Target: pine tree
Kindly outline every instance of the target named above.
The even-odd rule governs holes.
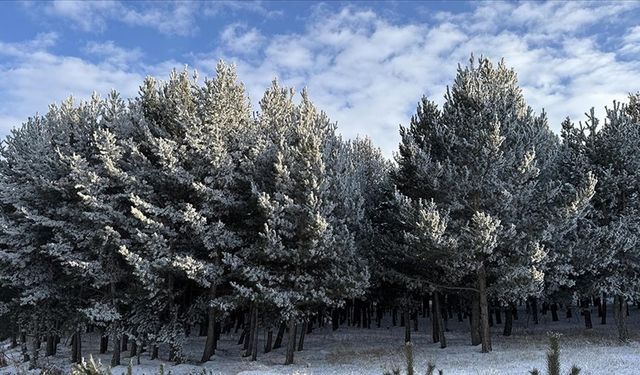
[[[325,151],[326,142],[333,139],[334,125],[329,122],[324,114],[317,111],[304,91],[300,105],[293,104],[293,91],[280,88],[275,81],[261,102],[261,112],[258,120],[264,132],[267,145],[263,151],[264,176],[256,182],[257,202],[265,221],[259,242],[240,256],[238,266],[245,282],[237,284],[238,292],[254,305],[278,311],[284,321],[289,321],[289,337],[286,364],[292,363],[297,321],[304,320],[311,310],[318,306],[339,305],[343,299],[362,294],[368,276],[355,255],[353,234],[349,232],[345,217],[339,217],[335,209],[343,203],[335,193],[341,176],[328,174],[332,167]]]
[[[577,194],[558,197],[556,191],[548,189],[549,182],[540,175],[554,154],[557,141],[547,126],[545,115],[535,116],[525,102],[517,82],[516,74],[501,62],[495,68],[488,59],[481,58],[476,65],[472,58],[469,66],[459,69],[453,85],[447,92],[442,112],[433,103],[423,99],[408,129],[400,127],[402,140],[397,160],[399,167],[395,177],[400,191],[414,199],[433,199],[437,207],[450,213],[449,230],[461,245],[438,262],[456,274],[466,287],[476,290],[478,310],[483,353],[491,350],[488,320],[488,296],[511,302],[535,294],[542,286],[546,257],[542,242],[544,233],[556,223],[558,217],[567,218],[583,209],[591,196],[593,181],[587,181],[585,187],[574,189]],[[534,225],[535,218],[544,219]],[[539,202],[554,202],[544,205]]]

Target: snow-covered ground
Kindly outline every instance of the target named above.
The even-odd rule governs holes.
[[[431,361],[446,374],[514,374],[525,375],[534,367],[544,370],[547,342],[546,332],[561,332],[561,360],[565,374],[573,363],[582,368],[582,374],[640,374],[640,313],[632,307],[629,324],[632,340],[629,344],[618,344],[615,326],[610,311],[608,325],[601,325],[594,310],[594,329],[585,330],[580,314],[574,313],[573,319],[563,319],[559,322],[551,322],[551,315],[541,316],[539,325],[533,325],[524,312],[520,313],[520,319],[514,322],[513,336],[507,337],[501,336],[502,325],[493,326],[493,353],[482,354],[479,347],[469,346],[468,328],[455,320],[451,322],[447,336],[449,347],[443,349],[431,342],[430,323],[429,319],[420,319],[419,332],[412,332],[417,373],[421,374],[425,372],[427,362]],[[317,329],[305,338],[305,351],[296,352],[295,365],[283,366],[285,349],[281,348],[269,354],[260,354],[256,363],[240,357],[241,347],[236,345],[238,335],[222,336],[215,359],[201,366],[196,365],[203,345],[203,337],[193,337],[188,340],[185,349],[190,363],[174,366],[165,362],[165,374],[181,375],[186,374],[373,374],[379,375],[395,367],[403,367],[403,351],[404,328],[385,325],[381,328],[361,329],[344,327],[335,332],[328,329]],[[43,367],[64,369],[63,373],[68,373],[68,346],[61,345],[62,351],[54,358],[40,358]],[[96,355],[99,341],[97,336],[85,335],[83,344],[84,356],[92,355],[108,364],[110,355]],[[145,353],[140,359],[141,365],[135,365],[133,373],[152,375],[157,373],[162,362],[158,360],[150,361]],[[0,374],[19,373],[15,365],[0,369]],[[111,370],[113,375],[126,374],[126,366],[120,366]],[[7,355],[18,360],[18,351],[9,351]],[[122,363],[129,363],[126,354]]]

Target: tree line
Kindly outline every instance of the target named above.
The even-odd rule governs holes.
[[[88,331],[99,332],[101,353],[112,352],[111,366],[120,365],[123,349],[157,358],[160,346],[168,348],[168,360],[184,361],[182,345],[189,334],[206,336],[201,361],[211,360],[221,334],[236,333],[247,357],[257,358],[260,329],[266,334],[265,353],[286,344],[286,364],[290,364],[314,326],[380,325],[385,314],[405,326],[405,341],[411,341],[411,321],[417,330],[418,314],[431,315],[433,340],[446,348],[446,321],[457,313],[459,321],[469,318],[471,343],[491,352],[490,324],[505,319],[504,335],[509,335],[517,305],[525,304],[537,323],[539,309],[551,311],[556,321],[560,304],[571,315],[571,305],[580,309],[588,329],[592,304],[606,317],[606,302],[612,298],[619,339],[628,340],[626,320],[628,304],[638,300],[640,269],[639,173],[640,169],[640,94],[629,95],[629,103],[614,103],[602,121],[591,110],[583,122],[564,121],[560,138],[550,130],[545,113],[536,114],[526,103],[514,72],[503,63],[473,58],[459,69],[441,107],[423,97],[408,126],[400,126],[401,142],[392,162],[367,139],[344,140],[337,132],[336,124],[312,104],[305,90],[297,102],[294,91],[274,81],[254,112],[233,67],[219,62],[215,77],[200,82],[195,73],[173,71],[167,82],[146,78],[136,97],[125,101],[117,92],[76,104],[70,98],[12,130],[0,147],[0,304],[1,334],[22,346],[23,358],[36,366],[40,355],[54,355],[61,340],[70,337],[72,362],[82,359],[82,335]]]

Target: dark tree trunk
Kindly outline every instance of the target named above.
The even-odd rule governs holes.
[[[281,347],[282,345],[283,337],[287,326],[285,322],[281,322],[276,339],[273,346],[273,349],[277,349]]]
[[[138,353],[138,349],[137,342],[134,340],[132,340],[130,347],[130,357],[135,357]]]
[[[211,304],[208,309],[207,321],[208,321],[206,333],[206,340],[203,354],[200,362],[206,362],[210,360],[211,356],[215,354],[215,348],[216,334],[215,330],[216,320],[215,308]],[[211,284],[209,291],[209,305],[215,299],[216,295],[216,288],[215,284]]]
[[[297,351],[302,351],[304,347],[304,341],[308,325],[308,324],[307,320],[304,320],[301,327],[299,340],[298,342]]]
[[[440,293],[436,291],[433,295],[433,300],[435,307],[433,313],[433,320],[437,322],[436,326],[437,332],[437,338],[440,343],[440,348],[446,348],[447,344],[445,334],[444,324],[443,319],[442,312],[442,308],[440,305]]]
[[[296,335],[296,324],[294,318],[290,318],[288,326],[289,326],[289,335],[287,345],[287,350],[286,354],[285,365],[293,364],[294,360],[295,343]]]
[[[437,292],[434,292],[431,299],[433,303],[431,307],[432,311],[432,337],[433,343],[439,342],[440,338],[439,334],[439,330],[440,319],[438,319],[439,314],[438,309],[440,309],[439,303],[439,299],[437,296]]]
[[[338,309],[336,308],[335,307],[332,311],[332,330],[335,331],[339,328],[340,318],[340,313]]]
[[[18,345],[18,335],[14,332],[11,336],[11,344],[10,349],[13,349],[17,347]]]
[[[251,360],[256,362],[257,358],[258,338],[258,331],[259,325],[258,323],[259,313],[258,306],[254,307],[253,315],[252,332],[252,338],[251,345],[252,343],[251,354]]]
[[[113,345],[113,350],[111,362],[111,367],[119,366],[121,363],[121,345],[120,336],[116,334],[115,336],[114,334]],[[154,359],[158,356],[156,354],[156,357],[151,356],[153,357],[150,359]],[[156,348],[155,346],[154,349]]]
[[[100,345],[99,352],[100,354],[104,354],[107,353],[108,347],[108,340],[109,342],[108,336],[103,333],[103,334],[100,339]]]
[[[534,324],[538,324],[539,323],[538,312],[538,307],[537,298],[533,297],[532,296],[530,304],[532,316]]]
[[[470,319],[471,329],[471,342],[473,346],[478,345],[482,343],[480,323],[480,299],[478,293],[473,293],[472,298],[472,302]]]
[[[268,353],[271,352],[272,348],[273,336],[273,328],[271,327],[269,327],[267,335],[267,338],[264,350],[264,353]]]
[[[604,325],[607,323],[607,316],[606,293],[603,292],[602,294],[601,305],[601,324]]]
[[[121,347],[121,351],[124,352],[128,350],[128,335],[123,335],[122,338]]]
[[[589,306],[589,299],[585,299],[581,302],[582,312],[582,316],[583,314],[586,329],[592,329],[593,327],[592,323],[591,312]]]
[[[82,359],[82,340],[80,330],[76,330],[76,331],[73,336],[72,341],[72,354],[71,352],[72,358],[72,363],[79,363]]]
[[[151,357],[152,361],[153,359],[157,359],[159,356],[159,349],[158,345],[153,345]]]
[[[56,349],[55,340],[55,336],[52,334],[48,334],[46,340],[46,351],[45,356],[51,356],[56,354],[55,351],[56,353],[55,347]]]
[[[626,322],[626,309],[626,302],[623,296],[619,295],[614,297],[614,316],[618,332],[619,340],[623,342],[628,341],[629,337]]]
[[[552,303],[550,307],[550,309],[552,316],[552,321],[558,321],[559,319],[557,311],[558,311],[558,306],[556,303]]]
[[[567,319],[571,319],[572,317],[572,311],[571,306],[567,305],[566,308],[566,317]]]
[[[410,322],[409,311],[408,307],[404,307],[403,313],[403,317],[405,329],[405,343],[407,343],[411,342],[411,331]]]
[[[397,326],[397,307],[394,307],[392,310],[392,324],[393,326]]]
[[[513,321],[513,317],[511,305],[508,305],[505,309],[505,323],[503,333],[504,336],[511,336],[512,332]]]
[[[484,263],[479,270],[478,279],[478,283],[480,298],[480,308],[481,330],[482,347],[481,351],[484,353],[492,352],[491,337],[491,333],[489,324],[488,303],[487,293],[486,276],[486,272]]]
[[[494,309],[495,317],[496,324],[502,324],[502,318],[501,309],[498,303],[498,306]]]

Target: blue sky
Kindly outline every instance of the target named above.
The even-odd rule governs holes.
[[[212,2],[28,1],[24,2],[0,2],[0,137],[35,113],[45,113],[48,105],[71,96],[84,100],[94,91],[104,95],[114,88],[127,97],[134,96],[145,75],[165,78],[173,67],[196,69],[200,76],[211,76],[219,59],[235,63],[255,108],[265,88],[274,77],[298,90],[308,87],[312,100],[334,120],[345,137],[368,136],[390,156],[398,145],[398,124],[406,124],[422,94],[441,103],[447,85],[451,83],[458,63],[466,63],[471,53],[504,60],[517,71],[526,99],[536,112],[546,109],[551,127],[556,130],[565,115],[577,120],[593,105],[600,112],[615,99],[624,100],[627,93],[640,90],[640,2],[476,2],[318,2],[272,1]]]

